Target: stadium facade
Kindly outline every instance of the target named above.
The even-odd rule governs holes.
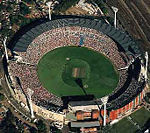
[[[57,19],[52,21],[44,22],[32,28],[24,34],[17,40],[13,42],[11,49],[13,56],[8,62],[7,71],[5,74],[6,80],[7,82],[13,97],[16,99],[20,105],[31,114],[31,118],[34,118],[36,114],[43,117],[45,119],[49,119],[55,122],[56,125],[60,128],[62,128],[64,124],[67,124],[71,122],[71,127],[80,128],[82,131],[88,128],[97,127],[105,125],[107,123],[113,123],[117,120],[121,118],[126,114],[131,112],[141,104],[146,92],[147,88],[146,84],[147,80],[147,70],[146,66],[148,58],[144,58],[138,46],[134,40],[126,33],[107,24],[100,20],[94,19],[78,18],[71,18]],[[67,102],[64,102],[63,99],[52,94],[42,87],[41,83],[38,80],[36,73],[36,66],[41,57],[51,50],[59,47],[68,46],[77,46],[81,45],[81,46],[90,48],[103,54],[110,59],[115,66],[120,75],[118,86],[116,88],[112,93],[107,96],[97,99],[92,98],[83,100],[79,100],[78,101],[78,97],[68,97]],[[94,128],[93,131],[98,130]],[[82,99],[82,95],[81,97],[79,99]]]

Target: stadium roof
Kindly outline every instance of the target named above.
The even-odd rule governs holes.
[[[122,46],[122,47],[128,55],[141,54],[138,46],[129,35],[128,35],[124,32],[118,29],[117,29],[110,25],[100,20],[95,19],[79,18],[75,17],[77,18],[67,18],[52,20],[54,21],[45,22],[36,26],[25,33],[21,38],[14,42],[14,46],[13,50],[22,52],[26,51],[26,50],[31,43],[33,39],[34,39],[41,34],[52,29],[60,27],[69,26],[78,26],[85,27],[89,28],[94,29],[103,33],[107,35],[111,38],[116,42]]]

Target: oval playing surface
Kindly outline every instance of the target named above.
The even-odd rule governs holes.
[[[117,86],[119,79],[119,74],[118,74],[110,60],[100,53],[97,52],[92,50],[85,47],[79,47],[69,46],[67,47],[63,47],[57,48],[51,51],[50,51],[42,57],[38,64],[38,76],[40,81],[45,88],[50,92],[60,97],[65,96],[85,95],[85,91],[86,93],[87,94],[93,94],[96,98],[100,98],[106,95],[109,95]]]

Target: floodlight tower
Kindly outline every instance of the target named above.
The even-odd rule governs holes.
[[[116,21],[117,16],[118,8],[114,7],[113,5],[112,8],[115,14],[114,22],[114,26],[116,29],[117,19]]]
[[[145,81],[147,81],[147,73],[148,61],[148,52],[145,52],[146,65],[145,66]]]
[[[0,85],[2,85],[2,78],[0,78]]]
[[[52,4],[52,1],[48,2],[45,4],[48,6],[49,10],[49,20],[51,20],[51,9],[50,8]]]
[[[6,57],[6,61],[8,61],[8,54],[6,46],[7,36],[4,38],[3,44],[5,52]]]
[[[139,76],[138,81],[141,81],[142,78],[145,77],[145,69],[144,62],[141,58],[140,63],[141,61],[141,68]]]
[[[32,106],[32,101],[31,96],[33,95],[34,91],[29,88],[27,88],[28,99],[30,107],[31,114],[31,118],[34,118],[35,117],[34,114]]]
[[[106,126],[106,105],[108,100],[108,96],[104,96],[106,97],[101,98],[102,103],[103,101],[104,109],[104,121],[103,126]]]

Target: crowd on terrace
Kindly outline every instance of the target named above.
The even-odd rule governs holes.
[[[140,63],[138,66],[135,62],[134,64],[132,64],[128,70],[129,71],[124,74],[127,74],[128,72],[128,77],[126,79],[122,87],[121,86],[119,91],[122,93],[118,96],[116,96],[113,97],[113,93],[112,92],[112,96],[109,97],[110,99],[109,107],[110,106],[114,108],[118,108],[122,107],[128,103],[131,102],[131,98],[133,101],[137,95],[138,94],[141,92],[142,92],[142,90],[145,86],[145,79],[141,79],[140,83],[137,78],[138,77],[133,76],[135,75],[139,75],[138,69],[140,69]],[[116,93],[114,93],[114,95],[118,94],[116,89]],[[133,71],[135,72],[133,75]],[[134,65],[136,64],[136,66]]]
[[[118,49],[114,41],[112,40],[107,36],[93,29],[86,28],[80,27],[62,27],[60,28],[52,29],[52,30],[45,32],[33,40],[33,41],[29,46],[26,52],[18,52],[18,54],[22,57],[23,57],[24,62],[29,62],[32,64],[37,64],[43,55],[52,50],[58,47],[67,46],[78,46],[80,41],[80,40],[81,35],[84,39],[84,44],[83,46],[87,47],[104,54],[105,55],[112,61],[117,68],[120,68],[125,66],[125,64],[121,56],[117,56],[119,55]]]
[[[10,72],[14,79],[16,75],[20,79],[22,87],[26,94],[27,92],[27,88],[31,88],[34,92],[32,96],[32,100],[39,106],[43,106],[51,110],[53,110],[51,105],[54,104],[59,106],[63,105],[62,104],[61,98],[58,97],[50,93],[44,88],[43,87],[40,82],[37,75],[37,65],[42,56],[48,52],[56,48],[66,46],[78,46],[80,41],[81,36],[83,39],[84,37],[84,41],[82,46],[90,48],[103,54],[109,58],[115,66],[117,70],[118,69],[124,67],[127,65],[122,58],[114,41],[107,36],[93,29],[86,28],[82,27],[73,26],[71,27],[63,27],[50,30],[46,32],[45,32],[34,39],[27,49],[26,52],[17,52],[18,55],[22,57],[22,62],[25,62],[23,63],[17,63],[13,61],[12,60],[9,64]],[[118,91],[123,85],[125,82],[128,75],[126,70],[122,70],[124,71],[119,71],[120,75],[120,79],[117,87],[114,93]],[[19,87],[17,82],[15,88]],[[115,103],[118,104],[120,103]],[[46,106],[49,105],[51,106]]]

